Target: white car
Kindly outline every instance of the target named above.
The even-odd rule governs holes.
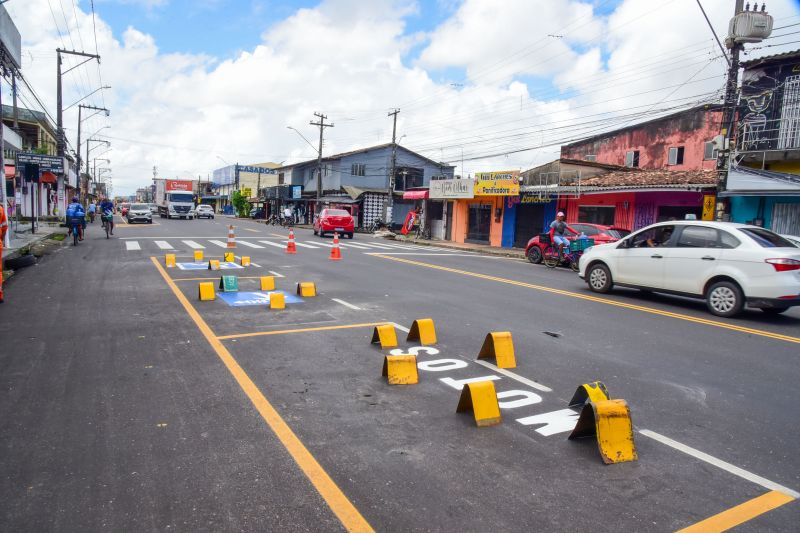
[[[591,247],[580,259],[579,274],[592,291],[602,293],[610,291],[614,285],[705,299],[710,313],[728,318],[739,313],[745,305],[773,314],[784,312],[791,307],[800,305],[800,250],[781,236],[761,227],[734,223],[695,221],[675,221],[655,224],[642,229],[617,242]]]
[[[200,204],[194,209],[194,213],[196,218],[207,218],[214,219],[215,215],[213,208],[209,205],[205,204]]]
[[[152,223],[152,214],[147,204],[131,204],[126,214],[126,219],[129,224],[136,222]]]
[[[791,243],[800,248],[800,236],[792,235],[780,235],[783,237],[791,242]]]

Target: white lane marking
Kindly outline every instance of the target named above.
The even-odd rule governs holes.
[[[392,247],[386,246],[388,245],[369,243],[359,242],[362,246],[366,246],[371,248],[384,249],[389,249]]]
[[[295,241],[296,246],[301,247],[316,249],[319,247],[317,246],[308,244],[301,242]],[[287,243],[288,243],[288,240],[282,242]]]
[[[389,322],[389,324],[393,325],[395,328],[400,330],[406,333],[410,333],[410,329],[403,326],[399,324],[393,322]]]
[[[349,241],[346,245],[340,244],[340,247],[350,247],[358,249],[367,250],[371,249],[370,248],[366,246],[360,244],[356,244]]]
[[[137,250],[141,250],[141,247],[138,241],[127,241],[125,242],[126,246],[126,250],[129,251]]]
[[[283,249],[285,249],[285,245],[278,242],[274,242],[270,241],[261,240],[257,242],[259,242],[265,244]]]
[[[284,276],[274,271],[267,271],[271,274],[278,278],[284,278]]]
[[[261,249],[265,248],[264,247],[260,245],[252,243],[242,240],[238,240],[237,243],[247,247]]]
[[[173,249],[171,245],[166,241],[160,240],[156,240],[155,243],[160,249],[165,249],[165,250],[169,249]]]
[[[545,392],[552,392],[552,389],[546,386],[519,375],[513,372],[498,367],[486,361],[480,360],[475,360],[474,362],[487,368],[493,371],[515,380],[537,390]]]
[[[204,249],[205,247],[195,241],[191,240],[183,240],[182,242],[189,246],[190,248],[195,249]]]
[[[369,252],[364,255],[382,255],[393,256],[397,255],[426,256],[440,256],[463,257],[473,257],[473,254],[459,253],[440,253],[404,252]]]
[[[332,298],[332,301],[336,302],[344,306],[354,310],[362,310],[362,308],[356,306],[340,299],[334,298]]]
[[[227,243],[222,241],[216,240],[209,240],[211,243],[223,248],[227,248]]]
[[[651,430],[643,429],[637,431],[641,434],[684,453],[715,466],[732,474],[752,482],[770,490],[775,490],[791,496],[795,498],[800,498],[800,493],[724,461],[689,446],[683,444]]]

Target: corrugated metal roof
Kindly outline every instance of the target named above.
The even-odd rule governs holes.
[[[532,185],[523,187],[524,191],[576,192],[605,191],[669,189],[679,189],[696,190],[716,187],[717,175],[716,171],[701,169],[699,170],[673,171],[665,170],[616,171],[583,179],[579,182],[566,181],[559,185],[539,186]]]
[[[769,63],[783,61],[794,58],[800,59],[800,50],[791,51],[777,54],[764,56],[757,58],[741,62],[740,64],[744,69],[751,68],[764,64]]]

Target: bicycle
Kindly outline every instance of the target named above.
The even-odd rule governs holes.
[[[574,272],[579,272],[579,261],[585,250],[594,245],[594,239],[578,238],[569,242],[566,253],[564,252],[563,248],[551,243],[544,249],[543,256],[543,262],[547,268],[554,268],[560,264],[567,263]]]
[[[73,236],[73,245],[76,246],[81,239],[82,227],[85,219],[78,217],[72,217],[69,222],[70,228],[70,232]]]
[[[389,226],[379,218],[373,221],[367,229],[368,232],[373,233],[382,230],[390,230]]]
[[[114,224],[113,219],[113,215],[102,215],[101,218],[106,235],[106,239],[110,238],[110,233],[113,232],[113,226]]]

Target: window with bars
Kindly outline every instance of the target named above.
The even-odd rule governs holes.
[[[800,75],[788,76],[785,81],[778,140],[778,149],[795,148],[800,147]]]

